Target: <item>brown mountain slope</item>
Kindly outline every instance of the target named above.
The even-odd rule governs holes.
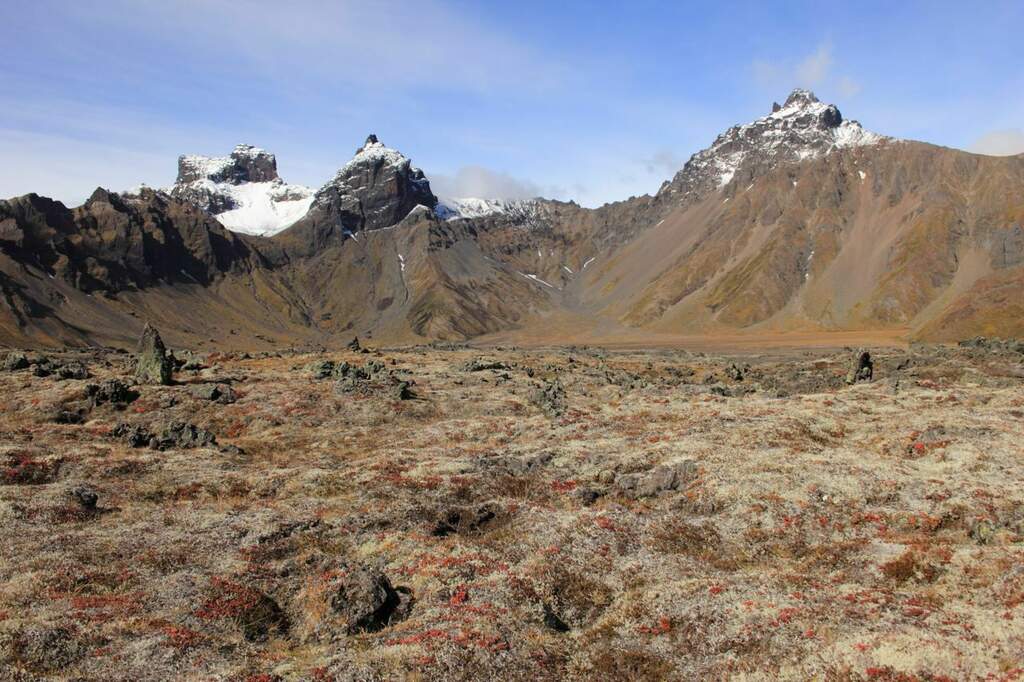
[[[34,195],[0,202],[0,343],[9,345],[130,344],[146,320],[155,321],[173,344],[242,347],[306,343],[340,345],[356,334],[394,343],[485,336],[588,343],[616,336],[638,342],[699,334],[746,335],[825,331],[862,332],[947,340],[982,334],[1024,337],[1024,163],[1024,156],[996,158],[874,135],[805,91],[797,91],[758,121],[728,129],[655,194],[591,209],[557,201],[520,202],[465,216],[437,201],[423,172],[372,136],[318,193],[306,217],[272,238],[242,236],[224,229],[208,211],[158,191],[122,196],[100,190],[75,210]]]
[[[718,329],[786,329],[790,328],[865,329],[908,326],[925,335],[935,335],[929,322],[978,292],[969,291],[978,280],[1000,271],[1013,271],[1024,263],[1024,244],[1021,237],[1024,214],[1024,158],[984,157],[918,143],[904,142],[840,151],[810,162],[784,166],[740,188],[735,181],[697,202],[678,208],[590,273],[579,295],[598,313],[614,316],[625,324],[660,331],[694,331]],[[1024,332],[1021,319],[1008,313],[999,328],[1014,334]],[[1012,286],[1013,275],[1001,275],[1002,287]],[[972,333],[970,323],[961,332]]]

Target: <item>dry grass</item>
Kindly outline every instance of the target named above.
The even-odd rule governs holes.
[[[874,383],[842,387],[847,352],[723,357],[672,351],[396,349],[365,354],[337,352],[326,359],[362,365],[373,359],[414,385],[416,400],[400,400],[383,387],[344,393],[306,369],[322,357],[289,353],[207,358],[208,370],[178,374],[178,386],[142,386],[133,404],[87,406],[85,384],[131,374],[122,356],[68,354],[86,361],[95,378],[83,381],[33,377],[29,370],[0,374],[0,679],[137,680],[612,679],[1015,679],[1021,675],[1024,609],[1024,384],[1011,372],[1024,358],[1004,352],[918,347],[878,354]],[[219,446],[188,449],[133,448],[111,434],[122,421],[157,432],[176,419],[216,433]],[[240,397],[231,405],[201,400],[189,391],[192,384],[229,382]],[[558,415],[535,403],[537,386],[558,380],[567,403]],[[68,491],[85,483],[100,495],[95,510],[79,506]],[[479,355],[509,367],[469,372],[465,363]],[[55,410],[83,408],[81,423],[57,423]],[[344,620],[354,614],[376,624],[347,634]],[[352,583],[354,576],[384,576],[393,594],[375,582]],[[742,382],[729,377],[732,363],[750,365]]]

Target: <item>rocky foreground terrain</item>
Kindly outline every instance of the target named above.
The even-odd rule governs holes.
[[[958,345],[884,349],[753,353],[732,357],[677,351],[523,350],[442,345],[381,349],[165,355],[158,336],[147,331],[145,359],[117,351],[10,352],[0,378],[0,680],[446,680],[799,679],[869,680],[1018,679],[1024,669],[1024,343],[981,340]]]

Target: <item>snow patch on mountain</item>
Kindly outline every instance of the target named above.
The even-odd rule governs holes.
[[[230,198],[237,207],[214,215],[226,228],[238,232],[268,236],[279,232],[293,224],[306,215],[313,201],[313,192],[308,188],[284,183],[279,180],[269,182],[219,186],[217,191]]]
[[[214,215],[226,228],[236,232],[258,235],[272,235],[295,223],[309,211],[314,195],[310,188],[300,185],[286,183],[277,174],[276,157],[265,150],[251,145],[242,144],[235,147],[231,154],[225,157],[209,157],[197,155],[186,155],[179,157],[177,182],[168,192],[171,196],[194,204]]]
[[[508,200],[473,198],[441,198],[434,210],[440,220],[476,219],[495,216],[504,216],[524,225],[534,225],[545,216],[545,210],[542,202],[535,200]]]

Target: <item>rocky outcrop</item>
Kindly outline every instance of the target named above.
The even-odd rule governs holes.
[[[138,195],[123,196],[98,187],[82,206],[70,210],[59,202],[32,194],[0,202],[0,222],[16,226],[17,239],[0,240],[0,251],[23,264],[32,266],[86,293],[133,290],[171,282],[209,284],[223,273],[247,268],[249,259],[259,257],[246,242],[224,228],[206,212],[156,191],[145,188]]]
[[[170,385],[172,378],[173,362],[157,330],[147,323],[140,338],[137,351],[135,376],[140,383],[151,384]]]

